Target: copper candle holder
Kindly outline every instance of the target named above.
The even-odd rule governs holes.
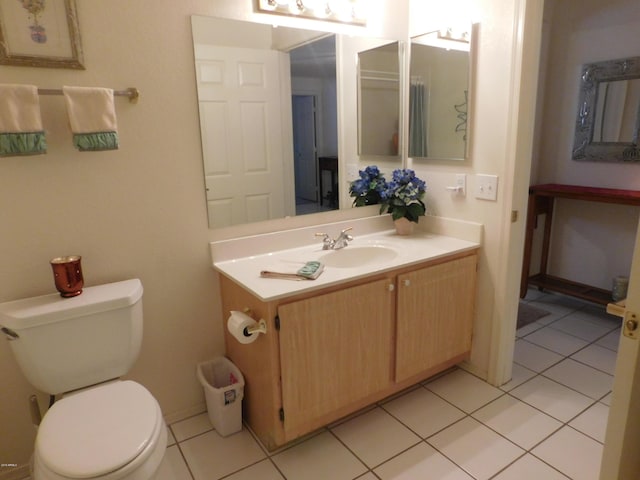
[[[53,270],[55,285],[61,296],[66,298],[76,296],[82,294],[82,288],[84,284],[81,266],[81,256],[64,256],[53,258],[50,262]]]

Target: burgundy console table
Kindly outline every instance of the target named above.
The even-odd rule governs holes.
[[[520,295],[523,299],[527,292],[528,285],[535,285],[541,290],[554,291],[586,300],[605,305],[611,302],[611,291],[587,285],[547,274],[548,259],[554,203],[556,198],[563,198],[597,202],[640,206],[640,191],[602,188],[555,184],[533,185],[529,189],[529,197]],[[540,214],[546,214],[539,273],[533,276],[529,275],[531,259],[533,234]]]

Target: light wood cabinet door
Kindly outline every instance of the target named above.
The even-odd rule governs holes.
[[[476,269],[477,255],[472,255],[407,273],[398,276],[396,366],[395,379],[397,383],[445,362],[452,358],[470,351],[471,347],[473,312],[475,301]]]
[[[353,411],[358,402],[362,402],[361,408],[365,406],[367,397],[388,387],[392,383],[393,323],[394,293],[391,280],[383,279],[378,281],[278,306],[283,411],[285,436],[288,441]]]

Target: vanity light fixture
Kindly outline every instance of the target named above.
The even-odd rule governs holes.
[[[449,40],[469,43],[469,39],[470,35],[468,30],[462,29],[458,29],[451,27],[447,27],[449,28],[439,30],[437,35],[438,39]]]
[[[458,28],[448,27],[440,30],[427,33],[412,39],[412,42],[451,50],[470,51],[470,32],[468,28]]]
[[[265,13],[294,16],[319,20],[325,20],[358,25],[366,25],[366,12],[364,4],[366,0],[258,0],[258,10]]]

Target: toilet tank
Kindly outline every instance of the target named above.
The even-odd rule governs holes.
[[[124,281],[84,288],[81,295],[70,298],[62,298],[59,293],[18,300],[0,304],[0,326],[7,337],[18,364],[29,382],[38,389],[49,394],[58,394],[81,388],[122,376],[130,370],[140,351],[143,327],[142,296],[143,288],[139,279],[133,279]]]

